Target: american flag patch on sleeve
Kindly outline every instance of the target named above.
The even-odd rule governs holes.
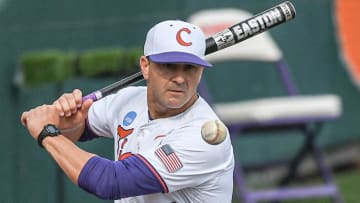
[[[172,173],[178,170],[183,167],[183,165],[179,158],[174,151],[170,146],[170,145],[167,144],[162,146],[155,151],[155,154],[158,156],[165,166],[167,168],[168,172]]]

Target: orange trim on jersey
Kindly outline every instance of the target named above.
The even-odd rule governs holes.
[[[164,194],[165,193],[169,193],[168,188],[165,182],[157,171],[144,157],[139,154],[136,154],[134,155],[141,159],[154,175],[157,178],[161,185],[163,189]]]
[[[132,133],[134,129],[133,128],[129,129],[125,129],[120,125],[119,124],[117,129],[118,135],[121,139],[126,137]]]
[[[121,154],[119,155],[118,160],[123,160],[131,156],[133,154],[131,152],[127,152],[123,154]]]
[[[155,140],[161,138],[168,136],[166,135],[159,135],[157,136],[152,140]]]
[[[360,37],[359,39],[360,33],[360,28],[358,25],[358,21],[360,18],[360,0],[336,0],[336,5],[335,9],[337,20],[337,26],[343,55],[347,64],[346,64],[350,74],[357,83],[360,84]]]

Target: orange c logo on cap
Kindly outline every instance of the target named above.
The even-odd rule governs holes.
[[[191,30],[187,28],[183,28],[179,30],[176,35],[176,38],[179,44],[183,46],[191,46],[192,44],[192,42],[186,42],[182,39],[181,34],[183,32],[185,32],[189,34],[191,33]]]

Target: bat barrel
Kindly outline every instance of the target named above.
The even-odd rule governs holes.
[[[232,26],[210,37],[206,41],[206,48],[205,55],[209,54],[233,45],[263,32],[271,28],[295,18],[296,12],[294,7],[292,3],[288,1],[282,3],[252,17],[246,20]]]

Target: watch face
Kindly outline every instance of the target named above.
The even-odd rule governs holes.
[[[47,131],[52,134],[58,133],[57,132],[57,128],[55,126],[51,125],[47,125]]]

